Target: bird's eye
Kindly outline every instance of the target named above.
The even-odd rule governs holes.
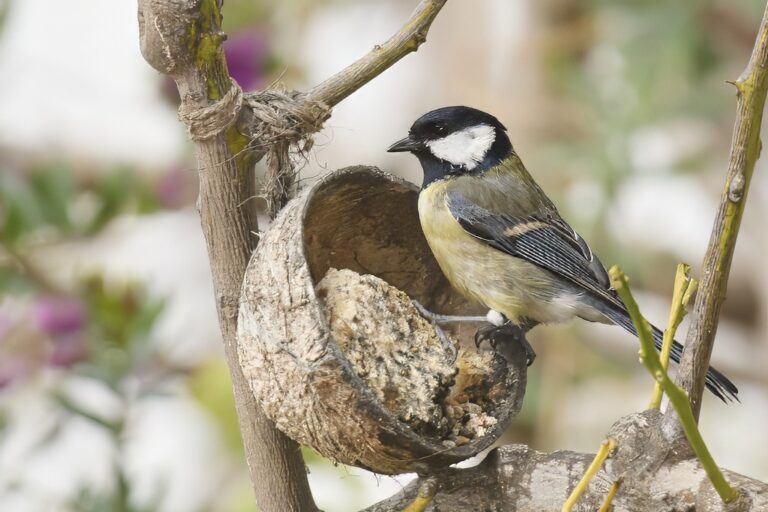
[[[446,132],[446,126],[441,124],[439,124],[435,126],[435,129],[437,133],[442,134]]]

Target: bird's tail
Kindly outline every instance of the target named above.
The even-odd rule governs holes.
[[[726,403],[732,400],[739,401],[738,396],[738,389],[728,378],[711,366],[706,374],[706,387],[716,396]],[[633,323],[626,309],[617,305],[601,303],[598,307],[603,314],[614,323],[636,336],[637,332]],[[681,358],[683,346],[676,341],[673,341],[670,357],[675,363],[679,363]],[[663,333],[656,326],[651,325],[652,334],[655,346],[657,350],[661,350]]]

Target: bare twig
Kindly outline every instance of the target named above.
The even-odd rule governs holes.
[[[624,274],[618,267],[614,265],[609,272],[612,287],[616,290],[624,303],[637,330],[640,343],[640,351],[641,361],[668,397],[673,410],[677,416],[684,433],[716,491],[722,500],[727,503],[733,502],[739,497],[739,493],[728,483],[723,473],[716,464],[703,439],[698,427],[686,394],[683,390],[672,382],[661,363],[654,347],[649,323],[642,315],[629,287],[628,280]]]
[[[591,481],[601,468],[606,460],[615,449],[617,445],[616,439],[609,438],[602,443],[600,448],[589,466],[578,483],[574,488],[568,498],[563,505],[562,512],[571,512],[581,496],[585,492]]]
[[[283,124],[294,125],[292,130],[278,129],[284,134],[276,139],[256,135],[250,147],[267,151],[268,170],[262,193],[266,200],[268,212],[271,218],[297,193],[296,174],[291,149],[300,148],[294,154],[304,154],[312,145],[311,135],[319,129],[330,114],[330,109],[408,54],[415,51],[424,42],[433,21],[448,0],[422,0],[401,30],[384,43],[376,46],[369,53],[313,88],[306,94],[288,95],[271,90],[251,96],[248,108],[257,113],[254,117],[260,120],[260,126],[264,124],[263,112],[272,110],[275,115],[287,122],[266,121],[273,128]],[[269,106],[266,110],[260,103],[274,94],[281,98],[281,104],[269,98]],[[290,123],[291,119],[304,119],[302,123]],[[255,134],[265,131],[261,128],[257,128]]]
[[[409,53],[416,51],[421,44],[426,41],[427,34],[434,19],[445,4],[447,0],[422,0],[408,21],[400,31],[383,44],[375,46],[369,53],[344,69],[311,89],[307,95],[309,99],[321,102],[331,107],[337,104],[384,71]]]
[[[698,288],[698,281],[690,277],[690,266],[682,263],[677,266],[676,275],[673,292],[672,302],[666,330],[664,331],[662,347],[659,355],[662,368],[666,371],[668,369],[671,350],[677,329],[685,316],[687,312],[686,307]],[[661,403],[663,392],[661,384],[657,380],[654,387],[648,409],[659,409]]]
[[[610,512],[612,509],[612,504],[615,497],[621,484],[621,480],[617,480],[612,484],[610,489],[605,499],[598,512]]]
[[[737,112],[725,185],[703,265],[701,284],[692,314],[692,321],[677,376],[679,384],[688,394],[692,406],[694,417],[698,418],[709,362],[718,324],[721,306],[724,300],[731,262],[754,166],[761,150],[760,129],[768,84],[768,6],[762,20],[752,54],[745,70],[733,84],[737,90]],[[668,417],[674,422],[674,413],[668,412]]]

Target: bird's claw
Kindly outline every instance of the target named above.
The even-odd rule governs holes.
[[[511,341],[518,343],[525,351],[527,365],[530,366],[536,358],[535,352],[527,340],[525,334],[534,324],[516,325],[507,320],[503,325],[488,324],[480,327],[475,334],[474,341],[477,349],[484,341],[488,341],[492,349],[496,350],[499,344]],[[411,301],[422,317],[430,321],[446,351],[452,354],[455,360],[457,353],[456,347],[441,328],[442,324],[457,322],[484,322],[488,320],[489,316],[471,316],[443,315],[435,313],[429,310],[416,300]],[[501,316],[503,322],[507,317]]]
[[[475,345],[478,350],[483,342],[488,341],[491,347],[495,350],[496,344],[493,334],[500,328],[493,325],[486,325],[479,327],[474,336],[474,341]]]
[[[474,340],[477,348],[485,341],[488,341],[492,349],[496,350],[499,343],[512,341],[517,343],[524,349],[526,356],[526,365],[531,366],[536,358],[536,354],[526,337],[526,328],[515,325],[510,322],[501,326],[489,325],[481,327],[476,331]]]
[[[526,353],[526,366],[530,367],[536,359],[536,354],[533,348],[523,335],[521,342]]]

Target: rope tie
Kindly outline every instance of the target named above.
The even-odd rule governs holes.
[[[238,129],[250,139],[249,149],[266,152],[267,173],[264,185],[264,195],[268,213],[272,218],[294,193],[296,172],[294,159],[291,154],[291,147],[296,148],[293,154],[304,155],[312,148],[312,135],[321,129],[331,112],[331,108],[321,102],[315,101],[296,91],[269,90],[244,94],[236,82],[232,81],[231,87],[224,97],[211,105],[201,108],[192,108],[183,102],[179,109],[179,117],[187,127],[190,137],[194,140],[206,140],[219,135],[237,122],[244,103],[253,115],[244,125],[238,125]]]
[[[330,108],[321,102],[308,100],[303,94],[297,91],[284,91],[271,89],[265,91],[245,94],[245,102],[251,109],[254,116],[260,123],[254,127],[252,135],[254,140],[258,140],[260,146],[268,146],[280,141],[287,141],[295,143],[307,138],[321,129],[324,122],[330,115]]]
[[[184,102],[180,105],[178,115],[180,119],[187,127],[188,133],[193,140],[207,140],[220,134],[234,124],[238,117],[243,104],[243,91],[233,79],[229,91],[217,102],[202,108],[193,108]]]
[[[331,109],[324,103],[307,99],[303,94],[296,91],[267,90],[262,92],[246,94],[245,102],[252,111],[256,120],[250,134],[253,149],[267,150],[267,172],[264,185],[264,195],[268,215],[273,218],[282,206],[292,197],[295,190],[295,164],[290,151],[292,146],[297,147],[299,155],[303,155],[311,149],[313,141],[312,135],[321,129],[323,124],[330,117]]]

